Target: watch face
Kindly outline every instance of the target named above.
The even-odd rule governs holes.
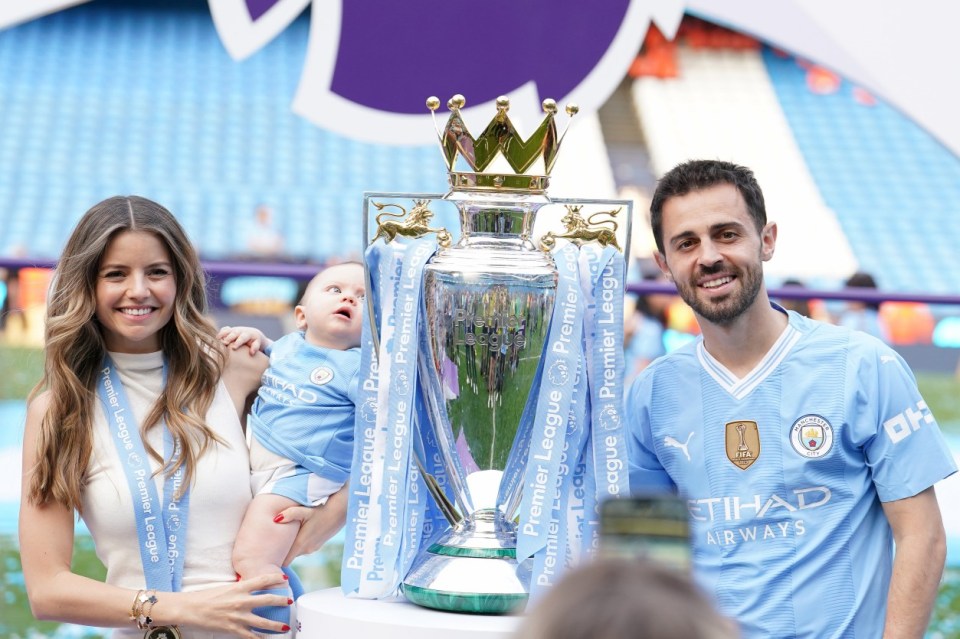
[[[181,639],[181,635],[176,626],[158,626],[147,630],[144,636],[144,639]]]

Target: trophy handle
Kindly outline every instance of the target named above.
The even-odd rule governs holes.
[[[569,239],[579,247],[588,242],[596,242],[604,247],[612,246],[620,252],[624,252],[618,242],[616,235],[619,226],[615,218],[622,210],[622,206],[610,211],[602,211],[591,214],[586,220],[580,215],[581,205],[566,204],[567,214],[560,220],[566,229],[564,233],[547,232],[540,240],[540,249],[549,253],[554,247],[558,238]],[[604,215],[608,219],[602,219],[596,222],[593,220]]]
[[[399,204],[389,203],[371,202],[376,209],[381,212],[376,215],[377,232],[370,241],[371,244],[381,237],[387,242],[393,241],[399,236],[411,238],[418,238],[429,233],[436,233],[439,247],[448,248],[451,242],[451,236],[445,227],[431,228],[429,222],[435,214],[429,208],[430,199],[415,199],[413,208],[409,212]],[[383,210],[388,208],[399,209],[399,213]]]
[[[414,453],[413,457],[419,472],[424,478],[428,490],[434,498],[442,513],[452,527],[456,527],[462,520],[462,516],[457,511],[454,505],[442,490],[439,485],[434,476],[426,471],[420,459],[418,454]]]
[[[376,215],[377,233],[364,246],[364,251],[378,239],[382,237],[387,243],[399,237],[418,238],[429,233],[436,233],[439,246],[445,248],[450,246],[452,238],[448,230],[444,227],[432,228],[428,225],[434,214],[429,205],[432,199],[443,195],[427,194],[412,197],[413,206],[409,212],[401,205],[393,203],[385,203],[374,201],[374,197],[399,197],[411,194],[377,193],[369,192],[364,194],[363,238],[369,237],[369,203],[381,212]],[[379,337],[373,295],[367,294],[367,318],[370,323],[375,354],[379,354]],[[365,259],[364,261],[365,283],[367,292],[372,291],[372,279]],[[384,211],[389,208],[399,209],[399,212]]]

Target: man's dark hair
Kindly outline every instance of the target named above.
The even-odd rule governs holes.
[[[651,225],[658,251],[664,255],[664,246],[662,224],[662,212],[665,202],[672,197],[684,196],[691,192],[722,184],[733,184],[741,194],[758,231],[762,230],[767,221],[764,200],[762,191],[753,173],[749,168],[720,160],[691,160],[675,166],[659,180],[650,205]]]

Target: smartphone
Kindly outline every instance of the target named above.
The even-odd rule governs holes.
[[[601,557],[626,559],[638,557],[645,557],[668,565],[679,570],[689,572],[691,563],[691,552],[688,511],[684,500],[676,496],[663,494],[605,500],[600,505],[600,529],[599,552]]]

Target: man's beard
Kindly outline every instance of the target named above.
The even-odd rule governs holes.
[[[722,299],[706,300],[700,298],[698,294],[701,290],[697,285],[692,283],[678,284],[677,288],[680,296],[697,314],[713,324],[724,325],[730,324],[743,314],[755,301],[761,289],[763,282],[762,267],[752,268],[745,270],[739,270],[732,273],[740,285],[735,291]],[[715,269],[701,269],[697,276],[709,275],[713,272],[720,273],[729,272],[721,266]]]

